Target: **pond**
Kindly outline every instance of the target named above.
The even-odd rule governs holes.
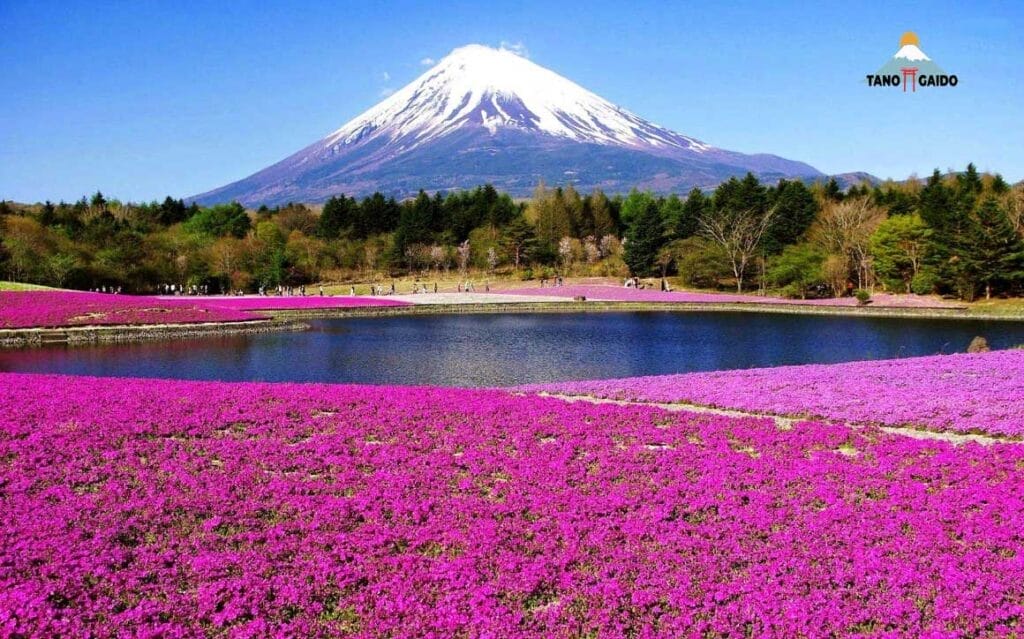
[[[489,314],[313,320],[309,331],[94,346],[53,346],[0,352],[0,371],[47,372],[83,375],[182,378],[190,379],[494,386],[547,381],[606,378],[727,369],[915,356],[964,351],[973,336],[984,335],[995,349],[1024,344],[1024,323],[743,313],[609,312],[601,313]]]

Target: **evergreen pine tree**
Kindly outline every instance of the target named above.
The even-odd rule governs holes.
[[[665,242],[663,222],[659,208],[652,198],[635,218],[627,234],[627,240],[623,257],[631,273],[636,276],[643,276],[650,275],[654,269],[658,252]]]
[[[771,224],[762,242],[763,250],[768,254],[777,254],[786,246],[796,243],[808,229],[818,213],[818,205],[811,192],[802,182],[781,180],[776,188],[771,191],[770,196],[774,210]]]
[[[831,201],[838,202],[844,200],[844,194],[835,177],[831,177],[824,187],[824,199]]]
[[[983,287],[986,299],[990,299],[993,288],[1003,284],[1009,284],[1018,280],[1024,275],[1024,245],[1013,228],[1005,212],[994,197],[989,196],[981,205],[973,217],[961,255],[962,269],[974,283]]]
[[[405,249],[410,245],[429,242],[431,235],[431,230],[434,213],[434,205],[429,195],[421,189],[415,200],[411,203],[406,203],[402,206],[398,224],[393,238],[393,259],[400,262],[405,256]]]
[[[328,199],[324,206],[317,224],[317,235],[324,239],[337,239],[341,233],[352,225],[353,219],[353,208],[356,203],[348,198],[343,194]]]
[[[676,239],[685,239],[691,237],[697,233],[700,219],[707,211],[711,203],[709,198],[698,188],[694,188],[689,193],[674,229],[673,234]]]
[[[515,270],[517,270],[536,244],[536,238],[533,228],[521,214],[512,220],[505,228],[502,237],[502,244],[508,254],[512,259]]]
[[[674,193],[660,201],[659,205],[660,211],[664,226],[671,236],[675,236],[678,227],[682,219],[684,207],[683,201]]]

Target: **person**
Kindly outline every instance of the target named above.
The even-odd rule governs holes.
[[[434,284],[434,288],[433,292],[436,294],[438,291],[438,285],[436,281]]]
[[[394,295],[396,290],[394,281],[392,281],[390,290],[390,294]]]
[[[661,280],[661,291],[666,293],[667,289],[667,285],[666,281],[663,277]]]
[[[356,295],[355,288],[354,286],[350,286],[350,294],[351,296],[355,296]]]
[[[324,289],[322,285],[323,284],[319,285],[319,294],[322,298],[324,295]]]

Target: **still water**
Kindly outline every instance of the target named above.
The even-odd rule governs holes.
[[[604,378],[809,363],[822,363],[962,352],[974,335],[984,335],[995,349],[1024,343],[1024,323],[882,318],[827,317],[778,314],[724,313],[623,312],[619,313],[466,315],[315,320],[310,331],[202,338],[134,344],[0,350],[0,371],[49,372],[88,375],[233,380],[298,381],[487,386],[562,380]]]

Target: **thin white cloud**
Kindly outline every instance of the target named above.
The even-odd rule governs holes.
[[[382,98],[386,98],[395,92],[395,89],[389,85],[392,77],[388,71],[383,71],[377,75],[377,79],[379,88],[378,92],[378,96]]]
[[[420,65],[425,66],[431,66],[435,64],[435,60],[430,57],[426,57],[420,60]]]
[[[511,42],[503,40],[499,46],[500,49],[508,51],[525,58],[529,58],[529,51],[522,41]]]

